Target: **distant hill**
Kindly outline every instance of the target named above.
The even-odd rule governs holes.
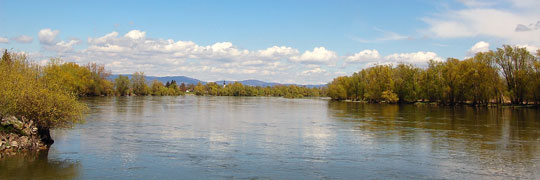
[[[184,76],[166,76],[162,77],[152,76],[145,76],[148,82],[149,81],[157,80],[164,83],[174,80],[179,84],[183,83],[188,84],[196,84],[199,82],[203,83],[201,84],[206,84],[207,82],[192,78]],[[266,82],[252,79],[250,80],[237,81],[239,82],[244,85],[251,86],[262,86],[262,87],[278,85],[294,85],[292,84],[283,84],[272,82]],[[310,88],[317,87],[317,88],[325,86],[327,86],[323,84],[319,85],[303,85],[293,84],[299,86],[304,86]],[[236,81],[226,81],[222,80],[220,81],[216,81],[217,84],[222,85],[224,81],[226,84],[230,84],[236,82]],[[119,76],[117,75],[119,74],[114,74],[108,78],[112,80]],[[124,76],[128,76],[131,80],[131,74],[121,74]]]
[[[177,84],[185,83],[183,84],[196,84],[199,82],[203,83],[201,84],[206,84],[206,82],[196,79],[184,76],[166,76],[162,77],[152,76],[145,76],[146,80],[149,81],[157,80],[162,82],[165,83],[168,81],[170,82],[170,81],[174,80],[178,83]],[[113,80],[114,79],[118,76],[118,74],[114,74],[109,77],[109,79]],[[132,74],[122,74],[123,76],[127,76],[131,79]]]
[[[317,88],[325,86],[327,86],[323,84],[319,85],[308,85],[290,84],[284,84],[272,82],[266,82],[258,80],[245,80],[241,81],[237,81],[239,82],[244,85],[253,86],[263,86],[261,87],[280,85],[291,85],[304,86],[310,88],[317,87]],[[236,81],[225,81],[221,80],[223,81],[216,81],[217,84],[222,85],[224,81],[226,84],[230,84],[236,82]]]
[[[279,85],[279,83],[263,82],[265,81],[255,80],[244,80],[242,81],[238,81],[240,83],[244,85],[251,86],[260,86],[264,87],[269,86]],[[217,84],[222,85],[224,81],[226,84],[230,84],[236,82],[236,81],[226,81],[222,80],[220,81],[216,81]]]

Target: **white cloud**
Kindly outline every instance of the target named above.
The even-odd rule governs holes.
[[[407,53],[396,53],[392,54],[382,57],[377,50],[374,49],[370,50],[364,50],[357,53],[353,55],[345,57],[345,62],[344,66],[349,65],[346,63],[356,63],[361,64],[366,66],[370,66],[378,64],[394,64],[403,63],[412,64],[420,66],[425,66],[429,60],[442,61],[441,57],[437,56],[437,54],[433,52],[426,52],[422,51]]]
[[[5,37],[0,37],[0,43],[9,43],[9,39]]]
[[[52,51],[59,53],[65,53],[73,51],[73,46],[79,44],[81,41],[77,39],[72,39],[68,41],[60,41],[58,40],[58,36],[60,32],[59,30],[43,29],[39,31],[38,36],[39,41],[42,46],[45,50]]]
[[[123,36],[126,37],[133,39],[144,39],[146,34],[146,32],[137,30],[134,30],[130,31]]]
[[[21,36],[13,37],[12,39],[19,43],[31,43],[33,41],[33,37],[24,35],[19,35]]]
[[[99,37],[93,37],[87,38],[87,47],[77,50],[72,47],[82,42],[76,39],[66,40],[60,40],[58,30],[43,29],[39,35],[40,43],[45,50],[56,52],[55,57],[60,57],[67,61],[73,61],[78,63],[99,62],[111,69],[113,73],[130,73],[142,71],[149,75],[161,76],[178,75],[183,75],[207,81],[257,79],[265,81],[290,82],[305,84],[322,83],[328,82],[338,74],[343,74],[353,69],[337,71],[333,66],[338,63],[381,64],[410,63],[422,66],[430,59],[443,60],[433,52],[425,52],[399,53],[382,56],[376,49],[367,49],[349,56],[340,56],[335,52],[322,47],[316,47],[312,50],[301,52],[295,48],[283,46],[272,46],[265,49],[255,50],[248,50],[239,48],[230,42],[218,42],[208,45],[199,45],[194,42],[168,39],[158,39],[146,36],[144,31],[134,30],[123,34],[112,32]]]
[[[450,10],[438,13],[439,15],[423,18],[429,27],[425,30],[429,35],[440,38],[453,38],[476,37],[489,37],[503,40],[503,43],[514,44],[531,44],[540,45],[540,29],[531,28],[527,25],[536,24],[540,19],[540,11],[537,11],[537,7],[540,7],[540,1],[515,0],[501,1],[463,1],[467,8]],[[510,6],[515,8],[506,8]]]
[[[106,43],[111,40],[117,37],[118,36],[118,32],[112,32],[110,33],[98,38],[88,38],[88,43],[91,44],[102,44]]]
[[[59,31],[48,30],[46,34],[53,34],[49,36],[41,36],[42,41],[48,43],[40,43],[45,50],[57,52],[59,56],[68,61],[74,61],[80,63],[94,62],[103,63],[115,73],[131,73],[139,71],[143,71],[150,75],[164,76],[171,75],[184,75],[210,81],[226,79],[257,79],[269,81],[277,81],[286,82],[295,81],[295,83],[309,83],[314,81],[331,80],[331,76],[313,71],[313,78],[297,78],[298,73],[307,70],[314,70],[308,67],[302,66],[290,60],[294,55],[306,59],[319,61],[333,59],[338,60],[337,54],[324,48],[316,48],[303,56],[297,49],[284,46],[274,46],[264,49],[252,51],[238,48],[232,42],[218,42],[208,45],[200,45],[190,41],[181,41],[158,39],[146,36],[145,31],[133,30],[121,35],[117,32],[112,32],[99,37],[87,37],[87,47],[76,51],[72,47],[81,42],[76,40],[68,41],[60,41],[58,33],[49,33]],[[71,51],[59,51],[62,49],[71,49]],[[49,37],[46,41],[44,37]]]
[[[318,67],[317,68],[306,70],[301,72],[302,75],[308,75],[319,74],[327,72],[327,71]]]
[[[9,40],[8,39],[4,37],[0,37],[0,43],[9,43]]]
[[[298,56],[294,56],[290,58],[291,61],[296,62],[304,63],[308,64],[329,63],[332,61],[337,59],[338,57],[336,52],[325,49],[327,48],[321,47],[317,47],[312,51],[305,51],[302,55]]]
[[[50,29],[41,29],[38,34],[38,38],[40,42],[41,43],[47,45],[52,45],[56,43],[56,38],[59,33],[59,31],[58,30],[54,30],[54,31]]]
[[[295,56],[299,54],[299,51],[290,47],[280,46],[273,46],[264,50],[259,50],[258,52],[258,56],[264,58],[276,60],[286,58],[293,56]]]
[[[345,61],[348,62],[352,63],[353,62],[367,62],[380,59],[381,57],[381,56],[377,50],[373,49],[374,50],[364,50],[357,53],[353,55],[346,57]]]
[[[418,51],[420,52],[408,53],[397,53],[386,56],[385,57],[385,62],[396,63],[408,63],[418,65],[425,65],[429,60],[442,61],[442,58],[437,56],[437,54],[433,52],[428,52]]]
[[[469,50],[467,54],[469,55],[467,56],[473,56],[477,53],[481,52],[485,52],[489,51],[489,48],[490,44],[484,41],[480,41],[473,45]]]

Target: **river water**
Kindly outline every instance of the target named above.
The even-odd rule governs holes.
[[[19,155],[0,160],[0,179],[232,179],[540,179],[540,109],[508,108],[441,107],[423,105],[394,105],[335,102],[324,99],[291,99],[268,97],[209,97],[181,96],[177,97],[99,97],[84,99],[90,107],[85,123],[70,129],[59,129],[52,132],[55,142],[48,152],[35,155]]]

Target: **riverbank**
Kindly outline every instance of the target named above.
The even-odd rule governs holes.
[[[34,121],[23,118],[25,117],[17,118],[12,116],[1,118],[0,125],[0,158],[6,156],[15,154],[21,152],[39,151],[47,149],[49,147],[44,143],[42,142],[41,138],[38,133],[38,129]]]
[[[382,101],[380,102],[358,101],[350,100],[334,100],[332,101],[347,102],[359,103],[370,104],[389,104],[406,105],[427,106],[457,106],[478,107],[495,107],[516,108],[540,108],[540,104],[525,104],[517,105],[509,103],[497,104],[499,103],[479,104],[475,104],[470,102],[462,103],[448,104],[437,102],[422,101],[410,102],[404,102],[400,103],[396,102],[395,103]]]

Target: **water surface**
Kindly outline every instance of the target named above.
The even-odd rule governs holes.
[[[53,130],[55,142],[48,153],[35,155],[22,155],[0,160],[0,179],[20,179],[29,178],[52,179],[540,179],[540,109],[454,107],[366,104],[346,102],[333,102],[323,99],[291,99],[267,97],[208,97],[183,96],[177,97],[99,97],[84,99],[89,105],[90,110],[85,123],[70,129]]]

